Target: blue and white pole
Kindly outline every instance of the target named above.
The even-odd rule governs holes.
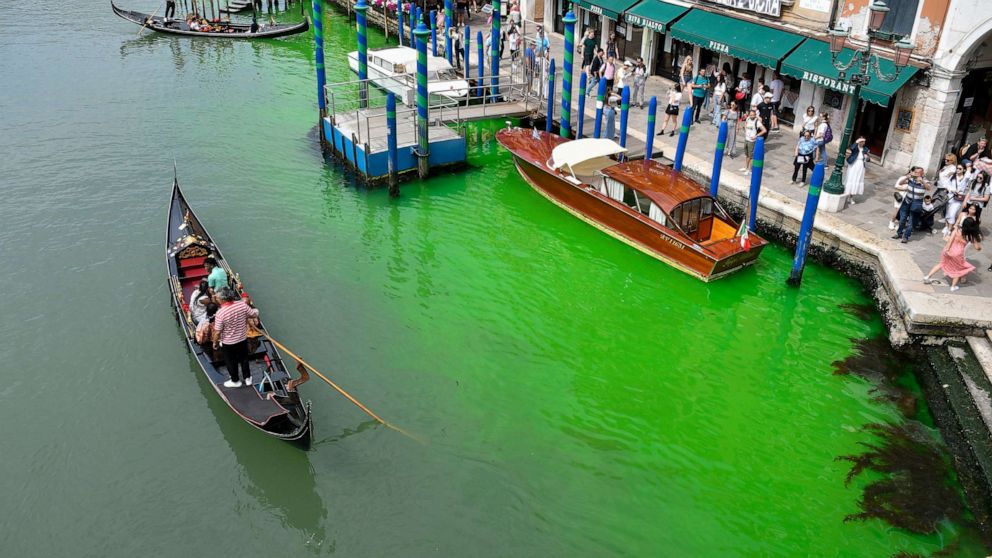
[[[621,93],[620,129],[619,132],[619,143],[621,147],[626,147],[627,132],[630,97],[630,86],[624,86]]]
[[[553,130],[554,110],[555,102],[555,74],[556,70],[554,58],[550,62],[548,72],[548,96],[547,103],[546,126],[546,132],[551,133]]]
[[[491,71],[492,77],[491,82],[492,88],[491,92],[494,98],[499,95],[499,64],[500,54],[499,50],[501,26],[500,4],[500,0],[492,0],[492,23],[491,46]]]
[[[600,138],[602,129],[602,121],[606,91],[606,77],[601,77],[598,85],[594,126],[594,138]]]
[[[319,128],[320,140],[322,144],[326,144],[326,139],[324,132],[323,120],[327,115],[327,107],[325,94],[326,76],[324,62],[323,28],[322,5],[322,0],[312,0],[312,5],[314,28],[315,50],[315,59],[319,115]]]
[[[444,5],[445,27],[444,31],[445,35],[445,52],[446,58],[449,64],[453,64],[452,41],[450,33],[453,19],[452,0],[444,0]]]
[[[749,231],[754,232],[755,228],[755,224],[761,185],[763,166],[763,162],[765,147],[765,138],[759,136],[755,143],[752,161],[752,170],[749,197],[749,221],[748,225]]]
[[[417,96],[418,152],[418,175],[424,179],[429,173],[429,149],[428,126],[429,119],[428,104],[427,69],[427,38],[430,32],[421,20],[414,31],[417,48],[416,80],[417,88]]]
[[[647,160],[653,158],[653,139],[655,136],[655,126],[657,106],[657,100],[655,96],[652,96],[649,101],[648,108],[647,118],[646,141],[644,158]]]
[[[387,92],[386,104],[387,136],[388,159],[387,159],[389,178],[389,190],[390,196],[396,197],[399,192],[397,187],[398,181],[397,173],[398,167],[397,133],[396,114],[396,101],[395,94],[391,92]]]
[[[356,18],[358,50],[357,52],[358,60],[358,69],[360,108],[366,108],[368,101],[368,67],[367,44],[367,23],[366,12],[369,6],[366,4],[366,0],[359,0],[355,6]]]
[[[710,194],[716,199],[719,188],[719,182],[722,169],[722,162],[724,155],[725,147],[728,134],[728,122],[722,121],[719,128],[710,186]]]
[[[674,170],[681,171],[690,128],[692,121],[693,112],[691,108],[687,108],[684,113],[677,145],[674,163]]]
[[[815,218],[822,186],[824,181],[825,171],[825,161],[821,161],[814,169],[812,175],[796,247],[793,265],[787,284],[794,286],[800,286],[809,247],[811,240]]]
[[[586,98],[586,91],[588,78],[588,74],[584,71],[580,73],[577,115],[577,122],[575,139],[583,138],[585,113],[584,113]]]
[[[563,18],[564,26],[563,81],[561,114],[560,121],[560,133],[562,137],[569,138],[571,134],[571,125],[570,121],[571,115],[574,38],[575,26],[577,19],[570,9]]]

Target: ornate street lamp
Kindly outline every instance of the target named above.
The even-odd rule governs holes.
[[[852,95],[853,102],[846,122],[833,172],[823,188],[829,194],[839,195],[843,193],[842,176],[846,155],[851,139],[855,117],[860,105],[860,97],[861,87],[870,83],[873,74],[882,82],[893,82],[908,64],[914,47],[905,38],[894,44],[895,54],[893,61],[896,69],[895,74],[886,74],[881,71],[878,55],[872,51],[873,42],[878,36],[889,9],[883,0],[873,0],[869,7],[868,42],[863,48],[853,48],[854,52],[850,60],[845,63],[838,61],[838,57],[847,45],[849,34],[848,30],[834,29],[829,30],[829,48],[834,66],[839,72],[839,79],[855,85]],[[855,69],[848,75],[850,68]]]

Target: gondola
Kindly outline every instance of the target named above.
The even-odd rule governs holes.
[[[266,331],[261,322],[249,329],[250,368],[252,373],[252,383],[235,388],[224,387],[224,382],[229,379],[221,351],[213,351],[198,344],[195,338],[195,326],[189,310],[188,302],[193,291],[206,274],[203,264],[205,257],[213,256],[227,272],[233,289],[242,297],[247,297],[238,275],[234,273],[209,235],[187,203],[179,187],[178,180],[174,178],[168,217],[168,230],[166,240],[166,257],[170,295],[184,336],[203,373],[218,395],[234,412],[250,425],[274,437],[309,447],[313,432],[309,401],[303,404],[297,389],[307,376],[293,381],[280,355],[267,336]]]
[[[126,20],[159,32],[185,36],[208,37],[231,39],[252,39],[273,38],[291,35],[304,32],[309,29],[309,20],[305,19],[301,22],[296,24],[279,24],[263,25],[256,31],[252,33],[250,24],[241,24],[226,22],[218,22],[210,23],[223,30],[215,32],[196,31],[189,28],[185,21],[174,19],[167,21],[162,16],[154,16],[138,12],[126,10],[117,7],[112,0],[111,4],[114,13]]]

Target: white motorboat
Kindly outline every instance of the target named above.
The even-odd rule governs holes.
[[[409,106],[416,106],[416,84],[415,80],[417,51],[409,47],[400,46],[368,50],[368,76],[375,85],[395,93],[400,101]],[[445,58],[432,56],[428,52],[428,83],[429,103],[434,104],[454,104],[464,100],[469,92],[469,83],[461,77],[460,73],[448,63]],[[352,71],[358,73],[358,58],[357,51],[353,51],[348,54],[349,65]]]

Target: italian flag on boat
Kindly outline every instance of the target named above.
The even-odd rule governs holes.
[[[751,243],[749,238],[748,225],[746,217],[742,222],[737,234],[740,239],[740,245],[745,251],[751,249]]]

